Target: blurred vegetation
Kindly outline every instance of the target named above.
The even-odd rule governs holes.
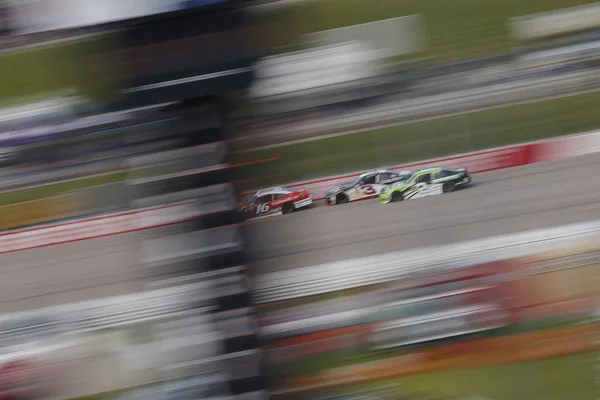
[[[117,172],[108,174],[86,177],[87,178],[76,179],[23,189],[0,192],[0,206],[35,200],[36,199],[51,197],[95,186],[124,181],[126,177],[126,172]]]
[[[450,395],[452,399],[527,400],[562,400],[567,399],[590,400],[596,399],[596,387],[594,383],[594,364],[600,356],[598,351],[523,363],[459,369],[420,374],[389,380],[343,388],[350,391],[368,389],[377,390],[382,387],[393,386],[398,399],[416,399],[420,400],[449,399]],[[77,398],[77,400],[104,400],[120,398],[134,388],[102,393]]]
[[[417,56],[429,58],[430,62],[453,61],[475,57],[487,56],[509,51],[517,45],[511,41],[508,31],[508,19],[536,13],[593,3],[585,0],[416,0],[304,0],[277,7],[268,8],[256,17],[262,21],[272,21],[274,33],[265,38],[271,47],[283,49],[299,45],[303,34],[419,13],[423,16],[425,35],[428,48],[426,52]]]
[[[473,399],[508,400],[556,400],[571,399],[594,400],[596,392],[594,366],[600,356],[600,352],[597,351],[528,362],[448,370],[409,376],[373,383],[345,387],[344,390],[378,389],[382,387],[395,387],[399,399],[409,398],[422,399],[444,399],[451,395]],[[329,355],[321,357],[320,364],[305,365],[302,369],[306,373],[313,372],[316,366],[322,368],[349,365],[341,359],[367,362],[381,359],[381,356],[353,358],[358,354],[347,352],[339,357]],[[115,399],[127,394],[130,390],[142,388],[142,386],[134,388],[130,388],[80,397],[76,400],[90,400]],[[409,393],[422,395],[405,397]]]
[[[338,174],[389,166],[536,140],[544,139],[596,129],[600,126],[600,115],[596,110],[600,100],[600,91],[572,96],[522,104],[517,104],[469,113],[379,128],[367,131],[304,142],[268,149],[251,151],[234,155],[238,162],[275,157],[281,158],[275,164],[276,176],[273,172],[261,182],[265,187],[275,184],[284,184]]]
[[[115,74],[110,70],[111,64],[106,52],[113,39],[110,35],[102,35],[89,38],[66,41],[56,44],[43,44],[2,54],[0,58],[0,104],[5,105],[11,104],[23,97],[32,97],[69,88],[76,88],[81,95],[100,101],[112,100],[115,94]]]
[[[597,398],[597,388],[595,384],[595,368],[600,352],[592,352],[521,363],[448,370],[431,373],[413,375],[388,381],[382,381],[367,386],[375,388],[382,385],[397,384],[399,397],[406,393],[421,393],[431,397],[422,398],[443,399],[450,395],[455,399],[524,400],[562,400],[569,399],[592,400]]]
[[[269,29],[260,39],[267,48],[278,51],[289,50],[301,42],[302,34],[412,14],[420,14],[424,16],[425,33],[428,50],[423,54],[414,55],[419,58],[426,57],[430,62],[449,61],[495,54],[511,50],[516,44],[511,42],[506,25],[510,18],[590,3],[585,0],[445,0],[305,0],[274,7],[268,7],[255,15],[255,23],[269,22]],[[0,55],[0,75],[3,79],[0,83],[0,103],[5,104],[13,98],[62,89],[75,86],[82,94],[98,100],[113,99],[116,75],[106,51],[115,39],[107,33],[96,37],[52,45],[42,45]]]

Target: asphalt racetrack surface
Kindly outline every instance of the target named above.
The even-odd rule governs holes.
[[[600,153],[592,155],[475,175],[472,187],[449,194],[384,205],[372,200],[338,206],[315,204],[312,208],[288,215],[250,222],[244,228],[248,251],[253,260],[250,266],[252,273],[264,273],[412,248],[446,244],[490,236],[591,220],[600,218]],[[178,232],[178,227],[170,227],[114,236],[0,255],[0,313],[11,312],[147,290],[149,283],[168,276],[168,267],[157,270],[144,266],[143,249],[147,240]]]
[[[147,240],[163,236],[178,230],[174,228],[162,228],[142,231],[15,252],[0,255],[0,314],[7,313],[113,296],[129,294],[148,289],[147,284],[157,279],[157,271],[146,267],[144,263],[144,247]]]
[[[259,274],[406,249],[447,244],[480,238],[584,221],[600,218],[600,180],[597,175],[600,168],[600,154],[592,155],[473,175],[474,182],[472,186],[453,193],[383,205],[376,200],[369,200],[337,206],[326,206],[321,203],[293,214],[256,221],[247,226],[247,248],[253,259],[253,272]]]

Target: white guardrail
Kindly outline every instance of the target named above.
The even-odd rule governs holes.
[[[261,275],[257,277],[254,283],[254,299],[258,304],[326,293],[381,283],[396,279],[407,273],[432,268],[451,268],[456,265],[470,265],[521,256],[552,248],[558,242],[581,239],[600,235],[600,220],[591,222],[501,236],[449,245],[422,248],[348,260]]]
[[[98,300],[87,301],[43,308],[30,311],[8,314],[0,316],[0,338],[22,334],[28,331],[43,330],[49,323],[70,331],[81,331],[98,330],[116,327],[137,322],[147,321],[180,313],[195,307],[204,306],[210,306],[210,301],[216,297],[214,287],[207,281],[162,289],[158,289],[130,295],[116,296]]]

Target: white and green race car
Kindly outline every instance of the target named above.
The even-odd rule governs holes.
[[[385,204],[393,202],[425,197],[451,192],[470,184],[472,180],[466,168],[453,169],[437,167],[423,169],[416,172],[409,178],[403,181],[394,183],[383,188],[380,193],[379,198],[380,203]]]

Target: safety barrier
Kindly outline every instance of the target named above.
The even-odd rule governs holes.
[[[116,327],[138,321],[147,321],[187,310],[201,305],[203,301],[213,299],[216,295],[209,282],[198,282],[191,284],[153,290],[131,295],[119,296],[58,306],[44,308],[31,311],[0,316],[0,326],[2,330],[0,337],[4,338],[16,335],[21,335],[28,331],[45,331],[50,325],[67,330],[98,330]]]
[[[537,252],[552,249],[558,243],[568,240],[576,241],[584,238],[600,236],[600,221],[571,225],[465,242],[459,244],[431,247],[424,249],[416,249],[348,260],[261,275],[256,278],[254,300],[259,303],[265,303],[327,293],[386,282],[415,271],[421,271],[431,268],[473,265],[533,254]]]
[[[0,254],[16,251],[21,251],[46,246],[73,242],[81,240],[85,240],[165,226],[182,222],[192,219],[202,212],[194,203],[187,202],[173,205],[156,207],[135,211],[107,215],[28,229],[18,230],[6,233],[0,234]]]

